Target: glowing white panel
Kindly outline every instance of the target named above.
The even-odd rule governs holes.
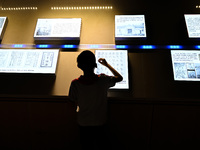
[[[117,38],[121,37],[126,38],[142,38],[146,37],[146,33],[145,16],[143,15],[116,15],[115,18],[115,37]]]
[[[113,87],[111,88],[116,89],[129,89],[129,85],[128,70],[128,51],[126,50],[96,50],[95,53],[96,58],[97,62],[97,69],[95,69],[96,74],[100,74],[103,73],[107,75],[113,75],[109,69],[108,69],[104,66],[99,63],[98,64],[98,59],[101,58],[105,58],[109,64],[119,72],[123,77],[123,81],[122,81],[118,83]]]
[[[173,68],[174,80],[185,81],[200,81],[200,51],[188,50],[171,50],[171,55]]]
[[[56,49],[47,50],[43,49],[0,49],[0,73],[28,73],[55,74],[56,72],[57,61],[58,59],[59,51],[60,50]]]
[[[4,32],[5,32],[5,28],[7,21],[7,17],[0,17],[0,40],[2,40]]]
[[[38,19],[37,24],[35,30],[34,36],[35,40],[64,40],[70,38],[80,38],[81,22],[81,18],[64,18],[62,19]]]
[[[200,25],[199,27],[200,23],[200,14],[186,14],[184,15],[185,19],[186,25],[189,38],[200,38]]]

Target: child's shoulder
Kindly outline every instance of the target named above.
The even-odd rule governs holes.
[[[72,80],[72,83],[76,82],[80,79],[78,78],[76,78]]]
[[[109,76],[103,73],[102,73],[97,76],[99,77],[104,77],[102,78],[106,77],[110,77]]]
[[[101,73],[103,74],[99,74],[98,76],[100,80],[109,80],[113,78],[113,76],[111,76]]]

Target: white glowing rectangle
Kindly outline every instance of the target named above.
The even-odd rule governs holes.
[[[199,27],[200,23],[200,14],[186,14],[184,15],[187,29],[188,37],[191,38],[200,38],[200,25]]]
[[[52,18],[50,19],[38,19],[37,24],[35,29],[34,38],[37,40],[63,40],[69,38],[80,38],[81,22],[81,18],[58,18],[54,19]]]
[[[143,15],[116,15],[115,18],[115,37],[118,38],[122,37],[125,38],[144,38],[146,37],[146,33],[145,16]]]
[[[7,21],[7,17],[0,17],[0,40],[2,40],[5,30]]]
[[[173,70],[174,80],[181,81],[200,81],[200,51],[194,50],[171,50],[171,54]]]
[[[115,85],[112,89],[129,89],[129,85],[128,68],[128,51],[126,50],[97,50],[96,49],[95,54],[97,61],[97,68],[95,70],[96,74],[100,74],[102,73],[108,75],[113,75],[109,69],[99,63],[98,64],[98,59],[101,58],[105,58],[109,64],[119,72],[123,77],[123,81],[120,82]]]
[[[51,74],[55,74],[56,72],[57,63],[59,52],[59,50],[57,49],[46,50],[46,49],[0,49],[0,73],[24,73]]]

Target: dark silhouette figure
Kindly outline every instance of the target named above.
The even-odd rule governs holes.
[[[77,110],[77,121],[80,128],[80,137],[82,148],[84,150],[91,150],[100,149],[104,150],[109,148],[107,129],[106,123],[107,121],[107,92],[110,87],[114,86],[116,82],[119,82],[123,80],[123,77],[109,64],[108,64],[106,60],[102,58],[99,59],[98,62],[108,68],[113,74],[113,76],[108,76],[104,74],[97,75],[94,72],[95,67],[97,67],[95,55],[90,51],[86,50],[81,53],[77,58],[77,66],[83,71],[83,75],[76,79],[71,82],[69,93],[70,100],[75,103],[77,107],[76,112]]]

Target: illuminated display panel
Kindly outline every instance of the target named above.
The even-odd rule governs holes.
[[[106,66],[101,65],[98,61],[99,58],[105,58],[109,64],[119,72],[123,77],[123,81],[120,82],[115,85],[112,89],[129,89],[128,69],[128,51],[126,50],[97,50],[96,49],[95,54],[97,61],[97,68],[95,70],[96,74],[100,74],[102,73],[108,75],[113,75],[110,70],[105,67]]]
[[[200,26],[199,28],[200,22],[200,15],[198,14],[186,14],[184,15],[187,29],[189,39],[190,38],[200,38]]]
[[[52,49],[50,50],[44,49],[0,49],[0,73],[25,73],[50,74],[54,74],[56,73],[56,69],[59,52],[59,50],[57,49]]]
[[[181,81],[200,81],[200,51],[190,50],[171,50],[172,65],[173,67],[174,80]]]
[[[0,40],[2,40],[4,32],[5,32],[5,28],[7,21],[7,17],[0,17]]]
[[[115,18],[115,37],[118,38],[144,38],[146,37],[146,33],[145,16],[143,15],[116,15]]]
[[[35,29],[34,38],[36,40],[62,40],[70,38],[80,38],[81,22],[81,18],[72,18],[54,19],[50,18],[52,19],[38,19],[37,24]]]

